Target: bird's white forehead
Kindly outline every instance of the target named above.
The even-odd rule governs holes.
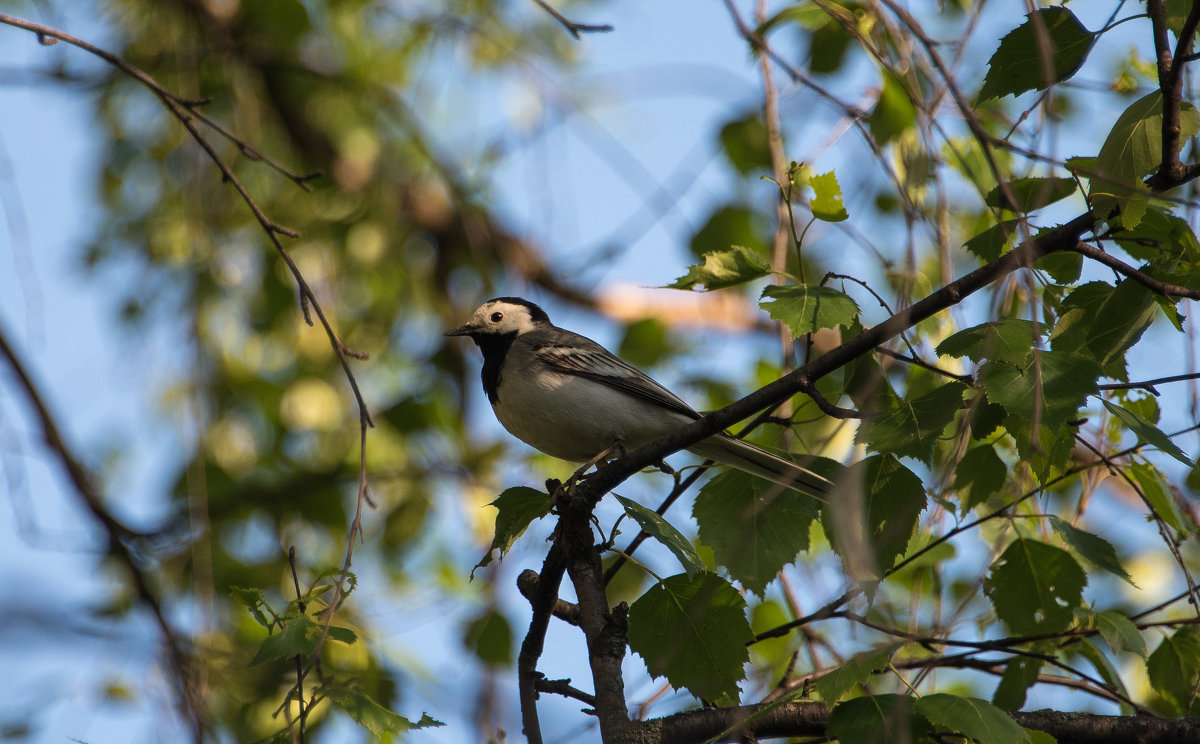
[[[486,328],[490,327],[500,331],[516,331],[521,332],[531,329],[534,325],[529,308],[523,305],[501,300],[492,300],[481,305],[474,314],[472,321]],[[496,318],[496,313],[500,313],[500,319]]]

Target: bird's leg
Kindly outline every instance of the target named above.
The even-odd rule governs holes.
[[[623,455],[625,451],[622,445],[622,439],[617,439],[608,447],[596,455],[577,469],[564,485],[565,488],[571,488],[577,482],[583,478],[585,473],[593,467],[608,459],[609,455],[616,451]]]

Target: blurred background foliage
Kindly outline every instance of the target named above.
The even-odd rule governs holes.
[[[366,462],[373,499],[353,562],[360,581],[336,616],[359,640],[328,644],[321,671],[416,722],[424,712],[451,724],[448,741],[481,740],[518,730],[511,664],[527,616],[513,589],[520,568],[537,567],[539,534],[530,550],[467,576],[492,539],[490,501],[506,487],[569,472],[504,436],[483,414],[473,349],[440,338],[482,300],[501,293],[529,296],[586,325],[600,316],[611,347],[684,388],[699,408],[716,408],[778,376],[789,359],[743,289],[704,299],[633,293],[626,284],[665,285],[703,253],[740,244],[771,258],[779,215],[773,155],[757,65],[719,3],[704,3],[704,26],[723,40],[720,59],[631,69],[591,68],[596,48],[652,17],[662,24],[647,35],[667,48],[705,44],[687,37],[689,2],[652,16],[634,3],[572,1],[561,8],[574,19],[614,23],[615,32],[576,40],[531,1],[368,2],[346,0],[115,0],[90,4],[111,50],[183,97],[212,99],[202,109],[244,141],[298,173],[322,171],[307,190],[213,137],[268,218],[303,233],[285,244],[347,345],[371,357],[352,364],[377,425],[367,435]],[[153,533],[142,547],[165,606],[190,643],[207,721],[221,741],[254,741],[285,727],[277,712],[295,676],[290,659],[251,664],[267,632],[246,607],[265,609],[237,589],[261,589],[261,601],[282,615],[295,594],[286,552],[296,546],[301,587],[327,585],[345,550],[359,472],[357,413],[339,362],[322,333],[303,324],[294,281],[239,197],[178,124],[139,83],[70,49],[44,52],[94,100],[96,135],[106,143],[96,183],[104,211],[79,259],[100,282],[122,275],[114,306],[124,331],[122,349],[135,356],[149,328],[173,327],[179,373],[156,397],[189,446],[175,465],[165,516],[127,518]],[[781,73],[783,155],[837,170],[851,221],[817,226],[807,235],[804,271],[811,280],[832,269],[856,274],[899,307],[979,263],[960,247],[994,222],[984,198],[996,184],[976,144],[946,108],[946,96],[912,60],[913,39],[871,3],[803,3],[760,29],[789,61],[846,103],[836,106]],[[1088,73],[1041,100],[1032,95],[980,103],[979,119],[998,136],[1025,120],[1019,143],[1057,157],[1094,153],[1108,130],[1089,124],[1098,111],[1119,111],[1154,85],[1153,65],[1138,42],[1113,33]],[[978,80],[999,36],[1021,21],[1021,9],[966,2],[925,3],[913,11],[940,38],[964,40],[946,52],[964,79]],[[816,528],[800,571],[817,575],[799,601],[790,582],[753,605],[756,630],[781,623],[840,587],[823,537]],[[933,385],[927,371],[884,361],[863,362],[827,384],[848,390],[859,407]],[[977,572],[941,575],[930,562],[906,570],[913,606],[950,600],[964,619],[980,618]],[[922,323],[913,339],[926,352],[964,321],[1027,314],[1030,288],[1014,278],[995,288],[984,306]],[[695,144],[670,168],[641,165],[637,137],[641,95],[660,107],[650,127]],[[853,450],[851,425],[813,415],[789,432],[810,450],[841,458]],[[794,637],[755,646],[753,684],[769,689],[798,648]],[[318,708],[312,735],[370,737]],[[423,657],[431,626],[460,643],[451,660]],[[1010,177],[1044,173],[1044,165],[1000,152],[997,166]],[[636,598],[646,578],[626,569],[610,589],[613,601]],[[1195,418],[1194,386],[1172,388],[1172,416]],[[1163,570],[1154,550],[1130,541],[1119,546],[1150,573]],[[8,11],[53,22],[53,3],[5,2]],[[657,687],[647,680],[629,686],[652,713],[670,712],[680,699],[653,708]],[[566,158],[563,128],[595,149],[595,160]],[[576,243],[552,245],[565,232],[554,213],[572,200]],[[560,738],[584,724],[570,704],[558,702]],[[702,97],[711,109],[698,121],[675,98]],[[609,202],[611,173],[592,172],[597,160],[618,176],[625,193]],[[603,111],[632,106],[613,134]],[[133,599],[118,588],[110,610],[128,612]],[[994,236],[974,253],[997,252],[1012,238]],[[1125,495],[1107,523],[1138,506]],[[648,504],[666,481],[647,475]],[[1115,3],[1084,17],[1097,28]],[[827,638],[816,655],[844,658]],[[859,293],[866,319],[884,314]],[[612,227],[601,236],[586,234],[592,220]],[[1075,510],[1079,492],[1055,496]],[[927,472],[930,483],[945,485],[946,473]],[[1120,428],[1094,435],[1119,440]]]

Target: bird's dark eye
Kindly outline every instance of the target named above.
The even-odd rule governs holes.
[[[494,323],[497,323],[501,321],[504,315],[500,312],[495,312],[490,316],[490,320]]]

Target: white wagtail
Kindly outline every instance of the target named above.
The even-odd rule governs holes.
[[[503,297],[486,301],[465,324],[444,334],[448,336],[470,336],[482,351],[482,385],[498,420],[512,435],[544,453],[573,462],[587,462],[617,444],[631,450],[661,438],[700,417],[697,412],[657,382],[586,337],[554,326],[540,306],[521,298]],[[690,452],[810,495],[829,493],[832,483],[818,474],[746,442],[718,433],[687,448]]]

